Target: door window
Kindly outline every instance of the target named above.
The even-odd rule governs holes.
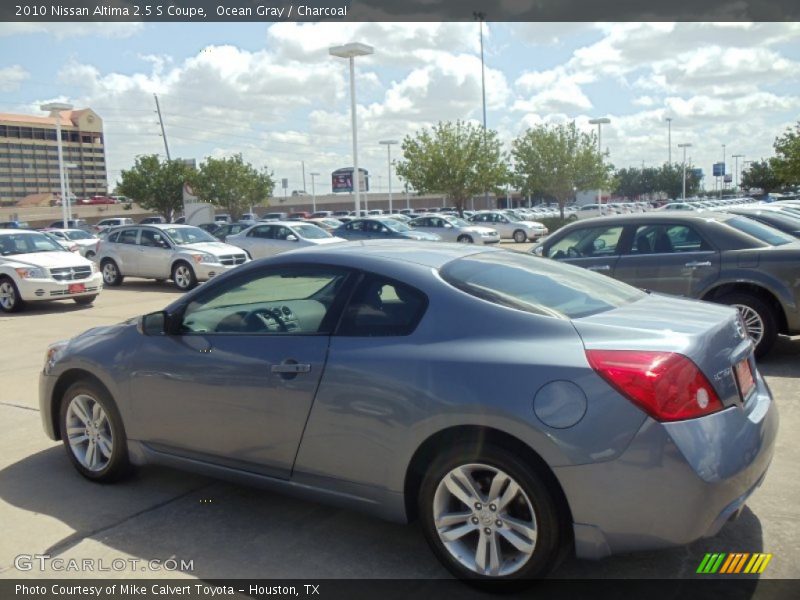
[[[184,312],[181,323],[181,334],[233,334],[256,335],[314,334],[329,333],[331,327],[327,318],[339,291],[348,274],[347,270],[334,267],[286,267],[276,270],[255,273],[229,281],[225,286],[217,287],[189,303]]]
[[[673,225],[665,224],[647,225],[638,227],[635,232],[631,249],[631,254],[660,254],[703,251],[712,249],[697,233],[693,228],[686,225],[677,224]]]
[[[126,229],[121,231],[115,241],[122,244],[136,244],[138,230],[134,229]]]
[[[544,255],[554,259],[587,258],[615,255],[623,230],[623,226],[601,226],[575,229],[562,238],[556,241],[550,246],[545,248]]]
[[[159,232],[152,230],[142,230],[140,238],[139,245],[144,246],[162,248],[169,248],[169,245],[163,235]]]
[[[273,226],[264,225],[266,226],[257,227],[249,232],[248,237],[251,237],[265,239],[273,239]]]

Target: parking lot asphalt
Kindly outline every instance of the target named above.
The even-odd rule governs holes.
[[[298,578],[439,578],[448,576],[429,550],[418,527],[391,524],[348,511],[161,468],[142,468],[131,479],[116,485],[96,485],[81,478],[69,462],[60,443],[51,442],[42,432],[37,405],[37,381],[47,343],[73,336],[90,327],[109,324],[164,307],[179,294],[171,285],[130,279],[120,288],[105,290],[91,308],[63,302],[34,306],[19,314],[0,316],[0,383],[0,517],[4,535],[0,537],[0,578],[91,577],[93,573],[34,569],[23,572],[14,566],[18,555],[46,554],[65,559],[94,559],[96,569],[125,561],[125,569],[94,573],[97,577]],[[781,339],[772,353],[759,364],[779,405],[781,424],[776,453],[764,484],[754,495],[738,520],[727,524],[718,536],[679,548],[616,556],[598,562],[569,559],[554,575],[563,578],[659,578],[692,577],[706,552],[761,552],[774,554],[763,578],[800,578],[800,479],[796,476],[800,457],[800,385],[800,339]],[[193,568],[171,572],[143,570],[145,561],[171,559],[193,561]],[[512,245],[514,251],[526,249],[528,245]]]

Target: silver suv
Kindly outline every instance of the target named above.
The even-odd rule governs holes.
[[[249,260],[245,252],[237,247],[221,242],[203,230],[192,226],[169,224],[151,224],[153,225],[122,227],[114,230],[98,246],[96,260],[100,266],[105,286],[119,286],[126,276],[149,278],[160,280],[172,279],[176,286],[183,291],[191,289],[200,281],[208,280]]]

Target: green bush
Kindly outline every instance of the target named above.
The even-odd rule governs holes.
[[[567,224],[574,222],[577,218],[574,214],[570,217],[566,218],[555,217],[536,219],[536,221],[542,223],[548,230],[551,234]]]

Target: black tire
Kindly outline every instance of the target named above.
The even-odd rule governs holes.
[[[94,295],[78,297],[73,298],[74,302],[79,305],[88,305],[92,304],[97,297],[97,294]]]
[[[469,235],[463,234],[457,238],[457,242],[461,243],[470,244],[474,243],[474,242],[473,238]]]
[[[121,285],[125,277],[121,273],[117,264],[111,259],[104,259],[101,263],[100,267],[103,278],[104,285],[110,287],[115,287]]]
[[[173,265],[172,272],[172,279],[176,287],[180,290],[185,292],[194,288],[197,284],[197,279],[193,269],[186,261],[178,261]]]
[[[24,307],[24,302],[20,296],[19,291],[14,281],[8,277],[0,277],[0,294],[2,294],[2,298],[0,300],[0,311],[7,313],[12,313],[20,311]]]
[[[120,480],[131,472],[131,465],[128,454],[127,445],[127,439],[122,420],[115,403],[106,390],[94,381],[88,379],[78,381],[70,386],[62,397],[59,409],[59,423],[61,438],[68,456],[73,464],[80,474],[90,480],[102,483],[108,483]],[[88,397],[101,406],[107,418],[108,428],[111,434],[112,446],[110,457],[104,467],[98,470],[92,470],[83,465],[74,452],[69,440],[67,419],[69,404],[78,396]]]
[[[520,582],[545,576],[557,566],[564,555],[563,549],[566,543],[555,494],[544,477],[516,454],[493,444],[474,445],[466,444],[446,449],[433,461],[422,482],[418,499],[418,509],[424,534],[434,553],[446,568],[457,577],[478,585],[520,586]],[[477,572],[459,562],[441,540],[434,521],[435,500],[437,487],[445,476],[458,467],[476,463],[497,468],[512,478],[524,492],[533,508],[537,533],[533,551],[521,566],[513,566],[516,570],[506,575],[488,575]],[[477,530],[466,535],[482,535]],[[464,554],[469,557],[469,550]],[[478,529],[484,526],[479,524]]]
[[[513,234],[513,238],[516,243],[522,243],[526,242],[528,238],[526,233],[522,230],[518,229],[519,230],[515,230]]]
[[[772,348],[777,338],[777,320],[773,310],[767,303],[757,296],[744,292],[734,292],[717,298],[716,302],[730,306],[745,307],[756,314],[761,321],[763,331],[760,341],[755,344],[755,356],[760,358],[766,355]],[[748,314],[742,314],[746,321],[748,320]],[[749,327],[748,334],[750,334]]]

